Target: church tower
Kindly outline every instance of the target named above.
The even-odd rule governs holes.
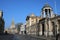
[[[13,34],[17,33],[17,28],[15,26],[14,19],[12,19],[12,22],[10,28],[10,33]]]
[[[13,20],[12,18],[11,28],[15,28],[14,18]]]
[[[43,18],[47,18],[45,17],[50,18],[54,17],[53,12],[52,6],[51,8],[50,5],[46,3],[43,7],[42,10],[41,17]]]

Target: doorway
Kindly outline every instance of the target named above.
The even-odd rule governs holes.
[[[42,24],[42,35],[44,35],[44,30],[45,26],[46,25]]]

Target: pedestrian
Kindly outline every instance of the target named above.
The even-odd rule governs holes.
[[[58,40],[59,34],[56,35],[56,40]]]
[[[6,30],[5,33],[6,34],[8,34]]]

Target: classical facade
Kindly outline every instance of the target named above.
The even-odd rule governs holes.
[[[41,18],[37,16],[36,16],[32,13],[31,15],[27,16],[26,21],[26,30],[27,34],[36,34],[36,29],[37,25],[36,25],[39,21]]]
[[[5,23],[3,17],[3,13],[4,12],[0,11],[0,34],[4,33],[4,25]]]
[[[39,20],[40,29],[39,34],[42,35],[47,35],[45,36],[51,35],[55,35],[59,33],[60,27],[59,29],[60,25],[59,27],[60,23],[60,15],[58,15],[54,14],[53,9],[47,4],[45,4],[42,9],[41,16],[41,18],[43,19]]]
[[[49,36],[47,35],[51,36],[54,36],[59,33],[60,33],[60,15],[58,15],[53,12],[53,8],[48,4],[45,4],[42,9],[40,17],[38,17],[32,14],[31,16],[27,16],[26,21],[26,28],[27,34],[42,35]]]

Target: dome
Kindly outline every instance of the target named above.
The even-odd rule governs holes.
[[[54,9],[47,3],[43,6],[42,10],[47,9],[52,9],[50,10]]]
[[[43,8],[47,7],[51,7],[50,6],[47,2],[43,7]]]
[[[35,14],[34,13],[30,13],[29,17],[30,16],[31,17],[35,17]]]

